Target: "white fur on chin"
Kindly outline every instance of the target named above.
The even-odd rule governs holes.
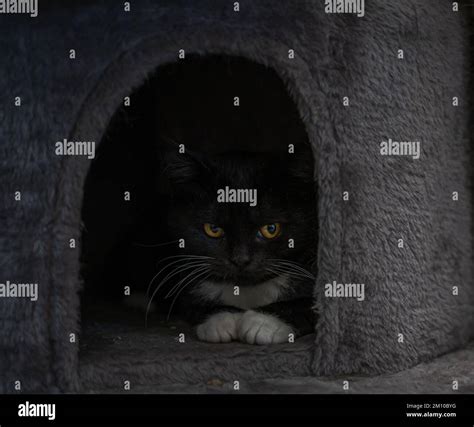
[[[278,301],[281,294],[289,285],[289,281],[287,276],[281,275],[259,284],[252,286],[240,286],[238,296],[234,292],[234,285],[231,283],[222,283],[210,281],[205,281],[195,288],[192,292],[207,300],[246,310],[271,304]]]

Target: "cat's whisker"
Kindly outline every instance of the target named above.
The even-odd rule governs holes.
[[[160,259],[157,264],[158,265],[163,262],[170,259],[181,258],[193,258],[208,259],[212,259],[212,257],[198,255],[180,254],[182,255],[178,255],[170,256]]]
[[[173,277],[187,270],[194,268],[200,267],[209,264],[206,264],[201,261],[190,261],[184,265],[180,265],[176,267],[170,272],[168,273],[166,277],[161,280],[161,281],[155,289],[154,294],[166,283]]]
[[[281,274],[286,274],[295,278],[300,278],[309,280],[313,280],[313,278],[309,276],[296,272],[289,270],[279,269],[274,270],[277,271]]]
[[[149,283],[147,288],[146,295],[148,296],[152,284],[157,277],[166,269],[172,265],[178,263],[186,261],[181,259],[180,260],[174,261],[168,264],[155,274]]]
[[[284,274],[289,276],[290,274],[291,276],[291,272],[286,270],[281,269],[275,266],[270,266],[270,268],[267,268],[265,269],[271,272],[280,276]]]
[[[269,260],[271,261],[275,261],[275,263],[272,263],[273,265],[301,273],[301,274],[310,278],[315,279],[314,275],[310,273],[310,272],[299,265],[293,262],[286,260],[282,260],[276,259],[278,260]]]
[[[271,264],[271,268],[281,273],[285,273],[290,275],[294,277],[300,277],[309,279],[314,280],[314,276],[300,272],[300,271],[289,268],[275,264]]]
[[[203,273],[195,277],[190,281],[183,286],[181,288],[177,293],[174,298],[170,307],[167,317],[167,321],[168,321],[175,303],[182,291],[188,286],[195,280],[199,277],[200,277],[208,272],[208,270],[201,272]],[[209,273],[198,283],[200,284],[204,282],[210,275],[210,273]]]
[[[294,266],[290,264],[287,265],[287,266],[296,270],[297,271],[301,272],[302,274],[307,275],[312,278],[315,278],[313,274],[309,271],[303,268],[297,267],[299,266]],[[283,264],[284,267],[287,264]]]
[[[286,259],[268,259],[268,261],[272,261],[284,263],[290,264],[298,267],[302,269],[304,269],[302,264],[297,263],[297,262]]]
[[[289,273],[281,272],[277,271],[267,267],[266,269],[265,267],[265,270],[277,276],[278,277],[284,275],[282,274],[287,274]]]
[[[305,273],[312,274],[307,270],[300,264],[293,261],[288,260],[284,259],[269,259],[269,261],[274,261],[278,263],[283,264],[294,267],[295,268]]]
[[[180,288],[178,287],[190,277],[205,270],[209,271],[209,264],[203,264],[205,265],[198,266],[192,272],[182,279],[175,285],[173,287],[167,294],[164,299],[170,298],[168,297],[172,296],[175,291],[176,290]]]
[[[293,270],[280,267],[277,267],[280,271],[285,272],[292,275],[293,276],[297,277],[301,277],[309,279],[314,280],[314,277],[310,275],[306,274]],[[275,269],[275,266],[274,267]]]
[[[168,265],[166,268],[172,264],[178,264],[178,265],[174,267],[171,271],[169,271],[165,278],[162,280],[166,281],[174,272],[178,271],[183,268],[189,266],[197,265],[205,262],[203,261],[205,260],[192,259],[190,260],[186,259],[184,260],[179,260],[178,262],[174,262]]]
[[[148,297],[150,290],[151,286],[157,277],[165,270],[171,266],[175,264],[182,263],[187,261],[191,262],[198,261],[197,259],[193,258],[183,258],[179,259],[169,263],[164,267],[156,274],[154,276],[149,283],[147,289],[146,294]]]
[[[196,268],[204,266],[204,263],[203,265],[193,264],[194,265],[190,265],[180,266],[178,267],[173,270],[174,272],[171,276],[169,275],[159,283],[159,284],[155,289],[148,302],[146,312],[145,326],[147,326],[148,313],[154,298],[160,288],[170,279],[175,275],[191,268]]]

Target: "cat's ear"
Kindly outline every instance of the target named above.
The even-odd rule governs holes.
[[[198,184],[203,177],[206,167],[203,163],[198,154],[189,149],[183,144],[167,136],[162,136],[160,145],[161,171],[161,184],[167,189],[172,189],[178,186],[190,186],[194,184]]]

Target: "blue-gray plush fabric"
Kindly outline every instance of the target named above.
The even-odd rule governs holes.
[[[39,18],[0,15],[0,176],[2,201],[0,208],[0,280],[39,282],[39,302],[0,299],[0,392],[14,392],[14,381],[21,380],[24,391],[72,391],[80,389],[81,377],[91,376],[79,356],[80,342],[70,343],[70,333],[81,334],[79,260],[80,248],[70,249],[69,238],[80,239],[82,191],[90,160],[54,156],[54,143],[63,139],[100,141],[110,119],[123,100],[161,64],[177,60],[178,51],[240,55],[271,67],[282,77],[298,107],[314,151],[319,191],[319,254],[313,265],[316,272],[315,295],[319,319],[309,354],[299,357],[299,368],[284,370],[286,376],[302,375],[308,370],[314,375],[375,374],[399,371],[467,344],[473,330],[472,237],[469,153],[469,74],[470,70],[469,29],[466,9],[452,13],[452,2],[424,0],[366,1],[365,18],[325,14],[323,1],[289,0],[282,2],[241,0],[239,13],[233,12],[233,2],[215,0],[133,1],[131,13],[123,12],[123,2],[97,0],[89,2],[40,2]],[[380,156],[381,140],[421,140],[422,154],[419,160]],[[333,282],[363,282],[366,286],[366,301],[324,298],[324,284]],[[258,364],[261,376],[273,377],[295,360],[291,351]],[[183,367],[166,360],[153,366],[155,377],[181,378]],[[231,357],[211,359],[209,369],[216,365],[231,376],[236,368]],[[22,203],[14,202],[14,191],[22,191]],[[22,107],[14,107],[15,96],[22,96]],[[69,49],[76,49],[76,60],[69,60]],[[460,107],[452,107],[453,96],[460,98]],[[350,201],[343,202],[342,192],[349,191]],[[404,60],[397,59],[398,49],[404,49]],[[344,96],[350,97],[350,107],[343,107]],[[452,201],[452,192],[459,191],[459,201]],[[397,248],[398,238],[404,239],[405,248]],[[453,296],[452,286],[459,286],[459,296]],[[295,50],[295,59],[288,58],[289,48]],[[98,365],[108,366],[97,353]],[[103,374],[104,389],[111,377]],[[121,370],[111,362],[110,369]]]
[[[387,393],[398,394],[472,394],[474,390],[474,342],[467,347],[436,358],[432,361],[423,363],[396,373],[371,376],[352,375],[335,377],[325,377],[303,376],[297,370],[292,372],[292,376],[261,378],[262,371],[249,379],[240,377],[239,390],[235,390],[234,383],[234,377],[230,379],[218,372],[213,372],[206,381],[191,382],[188,376],[182,383],[176,376],[171,383],[160,380],[156,382],[151,378],[145,383],[141,383],[132,389],[136,393],[230,393],[273,394],[277,393],[294,394],[352,394],[383,394]],[[94,372],[97,380],[88,382],[87,389],[94,393],[128,393],[118,381],[105,381],[97,372],[87,368],[87,372]],[[457,387],[453,387],[453,381],[457,381]]]

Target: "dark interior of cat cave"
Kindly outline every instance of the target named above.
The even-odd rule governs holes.
[[[309,375],[313,334],[304,336],[291,343],[263,346],[239,343],[213,344],[199,341],[192,327],[170,308],[171,299],[156,298],[151,301],[147,289],[158,284],[154,278],[163,266],[160,261],[176,252],[179,242],[167,240],[167,193],[156,183],[162,172],[160,157],[165,145],[185,142],[185,149],[207,154],[234,151],[268,153],[288,153],[290,143],[306,159],[308,168],[313,168],[313,157],[306,131],[295,104],[284,82],[271,68],[243,58],[217,55],[187,55],[186,59],[160,66],[128,97],[113,116],[99,145],[85,182],[82,212],[81,279],[83,283],[81,294],[81,312],[80,367],[84,390],[94,392],[122,392],[125,380],[131,383],[135,392],[186,391],[179,384],[196,384],[202,390],[231,389],[236,376],[245,389],[245,382],[261,378]],[[309,232],[317,234],[317,227],[312,223]]]

